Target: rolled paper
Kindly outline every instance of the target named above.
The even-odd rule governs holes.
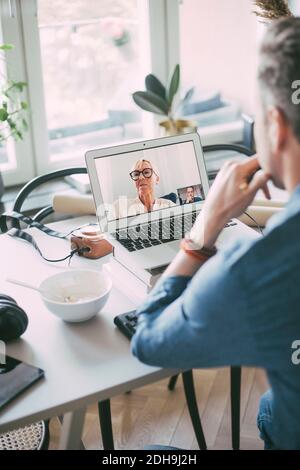
[[[55,212],[64,213],[72,215],[95,215],[96,211],[94,201],[92,196],[88,195],[78,195],[58,193],[53,198],[53,208]]]
[[[252,220],[245,214],[239,217],[239,220],[249,226],[254,227],[258,225],[261,227],[265,227],[267,222],[272,216],[281,212],[283,207],[279,207],[251,205],[247,208],[246,212],[257,222],[257,224]]]
[[[256,198],[258,199],[254,199],[253,203],[251,205],[255,206],[272,207],[282,208],[286,205],[287,201],[284,200],[274,199],[269,200],[265,198]]]

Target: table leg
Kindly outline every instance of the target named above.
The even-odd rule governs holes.
[[[79,450],[81,447],[81,438],[85,415],[85,408],[71,412],[67,413],[63,417],[60,440],[59,445],[59,450]]]
[[[240,402],[241,380],[241,367],[230,367],[231,393],[231,415],[232,437],[232,446],[233,450],[240,450]]]
[[[102,437],[103,446],[104,450],[114,450],[114,443],[111,418],[110,399],[98,403],[98,408],[100,425]]]
[[[207,447],[202,427],[201,421],[197,404],[196,394],[195,393],[193,377],[192,370],[182,373],[185,394],[190,416],[193,426],[197,441],[200,449],[206,451]]]
[[[175,388],[177,382],[178,376],[179,375],[174,375],[176,376],[173,376],[169,379],[168,388],[170,391],[173,391]]]

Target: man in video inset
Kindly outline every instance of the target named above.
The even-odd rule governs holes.
[[[186,198],[184,202],[184,204],[188,204],[202,201],[202,198],[198,197],[200,196],[195,196],[195,191],[194,186],[191,186],[186,188]]]

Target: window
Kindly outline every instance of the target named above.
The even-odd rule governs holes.
[[[12,0],[0,0],[1,24],[0,23],[1,34],[1,43],[11,43],[16,47],[12,50],[7,52],[1,63],[3,74],[9,74],[15,81],[26,81],[26,73],[25,60],[23,52],[22,32],[20,28],[19,18],[20,16],[20,7],[19,3]],[[0,147],[0,170],[3,175],[4,183],[8,185],[23,183],[35,175],[35,167],[33,155],[33,144],[31,138],[30,133],[26,133],[22,142],[15,142],[10,138],[6,144]],[[28,90],[25,88],[22,99],[28,102]]]
[[[33,127],[38,155],[38,168],[42,171],[54,166],[83,162],[84,153],[89,148],[143,136],[141,114],[132,101],[131,95],[142,83],[145,72],[141,56],[144,39],[141,35],[140,7],[142,2],[135,0],[98,1],[90,0],[87,7],[86,0],[67,2],[63,0],[38,0],[30,1],[22,3],[25,38],[25,48],[30,54],[36,65],[28,70],[32,92],[31,97],[34,108],[38,110],[38,104],[43,103],[43,116],[36,112],[33,121]],[[44,130],[41,134],[41,117],[44,122]],[[27,7],[31,2],[32,8]],[[34,76],[37,69],[39,74]]]
[[[165,3],[170,0],[151,1],[147,0],[75,0],[68,2],[61,0],[0,0],[3,41],[15,44],[11,64],[14,68],[15,78],[29,83],[25,95],[30,107],[30,130],[21,144],[8,143],[10,149],[0,148],[0,169],[7,185],[26,181],[33,176],[59,167],[84,164],[84,152],[89,149],[145,136],[148,121],[132,101],[131,93],[144,86],[144,76],[152,70],[155,74],[157,65],[165,59],[165,45],[162,41],[153,53],[153,45],[158,37],[163,37],[165,29]]]
[[[52,160],[80,158],[88,145],[96,147],[108,142],[123,138],[140,137],[142,133],[140,114],[132,102],[130,95],[140,86],[141,78],[139,59],[139,41],[137,0],[120,0],[116,2],[92,2],[87,10],[85,0],[73,2],[38,0],[38,24],[41,48],[44,88],[50,155]]]

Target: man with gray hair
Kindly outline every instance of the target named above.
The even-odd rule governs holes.
[[[190,234],[183,240],[180,251],[146,301],[138,310],[139,316],[137,331],[132,341],[132,352],[143,362],[155,366],[183,368],[234,366],[240,365],[261,367],[266,370],[271,389],[261,400],[258,418],[258,426],[266,449],[300,449],[300,365],[293,360],[294,346],[300,338],[300,110],[295,98],[300,78],[300,18],[288,18],[273,22],[269,27],[261,46],[258,76],[256,130],[257,156],[240,163],[228,162],[220,171]],[[231,218],[241,216],[261,188],[269,198],[267,180],[272,180],[275,185],[288,191],[290,198],[285,210],[271,219],[267,226],[264,237],[253,240],[240,240],[216,254],[213,246],[224,226]]]

